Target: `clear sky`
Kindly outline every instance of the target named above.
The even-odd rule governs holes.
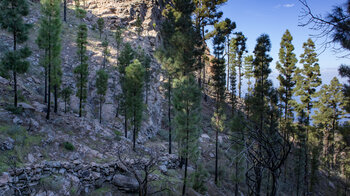
[[[293,43],[295,47],[295,52],[298,58],[303,52],[302,45],[311,35],[318,33],[306,27],[301,27],[297,25],[300,23],[299,17],[301,16],[302,6],[297,0],[229,0],[224,6],[220,7],[224,14],[223,18],[229,18],[233,21],[235,21],[237,26],[236,31],[242,31],[244,35],[248,38],[247,43],[249,53],[253,52],[258,36],[264,33],[268,34],[270,37],[272,45],[272,49],[270,54],[274,60],[270,66],[273,71],[271,78],[274,79],[278,74],[274,69],[277,61],[281,38],[287,28],[293,36]],[[321,44],[322,40],[314,40],[318,49],[319,56],[318,56],[324,83],[328,83],[334,76],[338,76],[337,70],[340,64],[350,64],[349,59],[339,58],[337,56],[331,49],[328,49],[322,53]],[[307,0],[314,13],[321,14],[325,14],[331,11],[334,5],[340,5],[346,2],[344,0]]]

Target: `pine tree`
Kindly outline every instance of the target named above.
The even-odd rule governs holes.
[[[140,36],[143,30],[141,18],[138,16],[135,23],[137,35]]]
[[[304,119],[302,122],[302,126],[304,126],[305,133],[303,133],[304,137],[304,141],[302,141],[303,150],[304,154],[304,177],[303,184],[304,182],[303,191],[304,195],[309,193],[309,173],[308,156],[309,152],[308,147],[308,141],[309,129],[311,110],[313,106],[312,98],[315,98],[316,88],[321,85],[320,68],[318,62],[317,55],[315,51],[315,46],[314,42],[309,38],[306,43],[303,44],[304,52],[300,57],[300,61],[303,65],[303,69],[296,69],[295,74],[294,80],[296,81],[295,91],[295,95],[300,97],[300,103],[294,103],[296,111],[298,112],[299,116],[302,115]]]
[[[169,153],[171,153],[171,111],[172,105],[171,101],[173,80],[182,76],[189,75],[196,69],[196,55],[197,51],[195,47],[196,43],[196,32],[193,26],[191,17],[195,8],[193,2],[189,0],[183,0],[181,1],[174,1],[173,5],[169,4],[165,7],[164,14],[166,19],[162,26],[161,33],[162,37],[166,37],[169,39],[164,39],[156,54],[157,59],[159,60],[165,73],[167,83],[166,84],[168,104],[168,116],[169,138]]]
[[[102,18],[98,18],[97,23],[97,27],[99,31],[99,33],[100,39],[101,39],[103,31],[104,31],[104,24],[105,26],[104,19]]]
[[[109,47],[108,49],[109,44],[107,38],[107,36],[103,42],[102,41],[103,52],[102,50],[103,59],[103,63],[102,67],[105,68],[107,63],[108,63],[108,57],[110,54]]]
[[[79,97],[79,117],[82,117],[83,104],[87,98],[87,93],[88,71],[88,57],[86,54],[87,48],[87,32],[88,30],[86,24],[82,23],[78,26],[77,39],[76,41],[77,45],[77,53],[79,61],[79,65],[74,69],[74,73],[76,76],[77,83],[76,84],[78,90],[77,91],[76,96]],[[77,15],[80,19],[81,21],[83,20],[81,19],[85,17],[85,11],[80,8],[78,3],[77,6]]]
[[[347,80],[348,84],[344,84],[343,93],[344,91],[344,96],[346,97],[347,103],[346,109],[350,114],[350,66],[346,65],[341,65],[338,71],[342,78],[343,77],[347,78]]]
[[[61,91],[61,95],[64,101],[64,106],[65,104],[64,109],[65,107],[64,111],[66,114],[67,110],[67,103],[69,103],[71,95],[72,95],[72,90],[69,86],[62,89],[64,90]]]
[[[60,40],[61,32],[60,4],[60,0],[42,0],[41,3],[42,4],[41,11],[42,15],[40,23],[40,27],[38,37],[36,41],[40,49],[44,50],[45,55],[43,57],[42,61],[45,65],[45,87],[48,86],[47,93],[45,91],[45,100],[47,99],[48,108],[47,109],[47,114],[46,118],[49,119],[50,118],[51,102],[51,88],[53,88],[54,100],[54,112],[57,113],[58,105],[58,94],[60,90],[62,73],[61,68],[61,62],[60,58],[61,48],[61,38]]]
[[[126,43],[118,58],[119,65],[118,66],[118,70],[120,74],[120,79],[119,77],[121,87],[122,89],[122,93],[119,97],[119,103],[123,112],[124,118],[124,127],[125,137],[127,138],[128,123],[128,119],[130,115],[130,112],[128,107],[127,109],[126,101],[126,97],[128,90],[125,81],[126,73],[126,69],[132,62],[134,60],[135,52],[131,47],[130,43]]]
[[[244,70],[244,74],[245,78],[249,81],[247,81],[248,89],[248,94],[251,94],[253,89],[252,88],[252,83],[251,78],[255,77],[254,76],[253,69],[253,62],[254,58],[253,55],[249,55],[245,57],[244,62],[245,65]]]
[[[265,123],[267,116],[267,105],[266,96],[268,96],[269,91],[272,85],[271,81],[268,80],[268,77],[271,71],[269,65],[272,60],[268,53],[271,49],[271,43],[268,34],[263,34],[258,37],[256,47],[255,45],[254,53],[255,57],[253,61],[253,70],[255,81],[255,85],[252,97],[252,102],[251,106],[252,112],[252,119],[257,125],[259,132],[264,133],[266,132],[265,128],[266,124]],[[260,194],[261,189],[261,185],[262,167],[259,163],[254,162],[255,184],[255,191],[254,189],[255,194]],[[260,155],[261,148],[259,144],[257,145],[258,153]],[[260,160],[263,157],[259,157]]]
[[[28,32],[30,25],[23,22],[23,17],[28,15],[29,10],[28,5],[26,0],[1,0],[0,5],[0,27],[6,30],[12,34],[13,38],[13,50],[6,52],[1,61],[2,67],[5,72],[12,71],[14,83],[14,106],[17,107],[17,74],[22,74],[27,72],[29,66],[29,62],[25,60],[32,54],[28,47],[23,48],[18,50],[17,45],[25,42],[28,38]]]
[[[143,95],[144,81],[145,69],[140,62],[136,59],[133,63],[126,67],[125,74],[125,85],[128,90],[127,89],[126,100],[126,104],[128,109],[130,109],[132,119],[131,124],[133,127],[133,149],[135,152],[136,148],[136,137],[140,129],[140,127],[142,119],[143,107],[144,109],[143,102]]]
[[[145,53],[145,51],[143,49],[139,48],[137,58],[141,63],[142,65],[145,69],[145,81],[144,79],[145,85],[144,83],[145,91],[145,103],[147,106],[148,102],[148,94],[150,86],[150,79],[151,75],[150,70],[151,59],[149,55]]]
[[[214,116],[212,119],[212,123],[216,131],[216,148],[215,153],[216,151],[215,162],[215,183],[218,184],[218,137],[219,131],[223,131],[224,127],[223,123],[225,116],[223,115],[222,104],[225,98],[225,80],[226,76],[225,71],[225,58],[224,60],[223,55],[225,44],[225,33],[218,28],[217,31],[218,31],[213,40],[215,58],[212,61],[213,84],[214,88],[216,105],[215,108]]]
[[[200,86],[205,83],[206,72],[204,71],[206,70],[205,65],[206,57],[204,52],[206,47],[206,40],[210,39],[213,35],[211,32],[207,32],[207,26],[212,26],[222,17],[223,13],[219,11],[218,10],[220,6],[227,2],[227,0],[194,0],[193,2],[195,6],[194,15],[194,24],[200,36],[198,36],[200,44],[198,48],[201,48],[202,50],[199,54],[198,62],[199,76],[199,84]],[[203,73],[202,75],[202,71],[203,69]],[[203,76],[203,80],[202,82],[202,78]]]
[[[323,156],[326,162],[326,167],[334,168],[336,161],[332,160],[336,159],[335,152],[335,135],[338,128],[339,121],[345,114],[344,109],[347,103],[346,102],[344,95],[342,91],[342,86],[339,81],[335,76],[329,85],[326,84],[322,86],[321,90],[318,92],[319,98],[318,102],[315,103],[315,108],[317,108],[313,117],[314,123],[315,125],[319,125],[324,131],[323,138]]]
[[[108,82],[108,73],[102,69],[101,69],[99,70],[98,70],[96,75],[97,75],[96,81],[97,93],[99,96],[99,118],[100,124],[102,121],[102,105],[105,100],[105,96],[107,92]]]
[[[279,80],[280,86],[278,90],[281,100],[284,105],[284,115],[283,130],[284,134],[289,134],[288,130],[290,130],[293,120],[293,116],[292,109],[290,103],[292,101],[293,93],[293,89],[296,83],[293,79],[296,67],[297,60],[294,53],[294,47],[292,43],[293,38],[287,29],[282,38],[280,45],[281,47],[279,53],[279,60],[276,64],[276,68],[280,73],[277,79]]]
[[[175,111],[175,117],[174,119],[176,127],[176,133],[180,148],[179,150],[180,154],[185,160],[185,168],[184,179],[183,184],[182,195],[185,195],[186,191],[187,181],[187,176],[188,160],[190,159],[194,162],[196,161],[199,155],[198,148],[198,140],[200,132],[199,128],[200,118],[200,91],[193,76],[184,76],[175,81],[175,86],[173,100]]]
[[[244,56],[242,55],[247,52],[246,49],[246,42],[247,38],[240,32],[235,34],[237,36],[231,40],[230,45],[230,52],[231,60],[233,61],[233,65],[238,68],[238,97],[241,98],[241,94],[242,78],[244,75],[244,74],[242,71],[242,65]]]
[[[122,38],[123,31],[121,27],[119,26],[118,26],[115,33],[115,38],[117,46],[117,54],[116,58],[119,59],[119,52],[121,47],[123,43],[123,36]],[[119,62],[120,61],[116,62],[119,63]]]

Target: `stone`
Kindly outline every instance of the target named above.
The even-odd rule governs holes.
[[[209,153],[209,155],[212,159],[213,158],[215,157],[214,153],[210,152],[212,153]]]
[[[0,76],[0,84],[7,85],[9,84],[9,81],[6,79]]]
[[[28,159],[29,163],[34,163],[35,161],[35,160],[34,156],[30,153],[28,155]]]
[[[6,184],[10,181],[10,177],[9,173],[5,172],[4,171],[1,177],[0,175],[0,187]]]
[[[35,111],[35,108],[32,106],[26,103],[22,102],[17,104],[19,105],[18,106],[23,108],[24,110]]]
[[[13,120],[13,123],[16,124],[22,124],[23,122],[21,119],[16,116]]]
[[[130,192],[136,192],[138,189],[138,183],[136,179],[134,178],[119,174],[118,174],[114,176],[113,179],[112,183],[120,189]]]
[[[0,143],[0,150],[12,150],[14,147],[14,142],[15,142],[12,138],[8,137],[6,140]]]
[[[164,165],[160,165],[159,168],[162,173],[166,174],[168,170],[166,166]]]

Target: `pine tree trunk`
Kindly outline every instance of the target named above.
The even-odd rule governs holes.
[[[58,107],[58,93],[57,95],[58,91],[57,93],[58,89],[57,91],[57,85],[55,85],[54,88],[54,103],[55,101],[54,106],[54,112],[57,113]]]
[[[239,90],[238,88],[239,92],[239,98],[241,98],[241,88],[242,84],[241,83],[242,80],[241,75],[242,77],[241,72],[241,63],[239,60],[238,72],[239,70],[239,79],[238,86]]]
[[[125,138],[127,138],[127,126],[128,128],[127,121],[127,110],[126,112],[127,109],[125,105],[124,108],[125,106],[124,111],[124,124]]]
[[[66,109],[67,101],[65,98],[65,103],[64,103],[65,105],[64,108],[65,106],[64,113],[66,113]]]
[[[14,83],[14,106],[17,107],[18,98],[17,91],[17,72],[16,68],[17,69],[16,65],[14,65],[13,73]],[[13,31],[13,35],[14,43],[13,47],[14,53],[17,49],[17,35],[16,31]]]
[[[66,19],[67,5],[67,0],[64,0],[64,22],[67,22]]]
[[[136,145],[136,109],[134,104],[133,109],[133,151],[136,151],[136,147],[135,149]],[[134,96],[136,96],[135,94],[134,92]]]
[[[189,143],[188,145],[189,139],[189,114],[188,105],[187,103],[186,115],[187,113],[186,124],[186,148],[185,157],[186,155],[185,160],[185,167],[184,180],[183,185],[182,196],[184,196],[186,192],[187,176],[188,159]]]
[[[238,155],[238,152],[236,152],[235,168],[235,196],[238,196],[238,172],[239,174],[238,167],[238,163],[237,159]]]
[[[99,115],[99,120],[101,124],[102,122],[102,97],[100,94],[100,102]]]
[[[51,101],[51,44],[49,44],[48,51],[48,101],[47,114],[46,119],[49,120],[50,118]],[[48,42],[51,43],[51,39],[50,32],[49,30],[49,35]]]
[[[82,109],[83,105],[82,107],[83,97],[83,82],[82,84],[83,80],[83,75],[84,74],[80,73],[80,84],[81,82],[80,87],[80,94],[79,98],[80,96],[79,109],[79,117],[82,117]],[[79,66],[82,66],[82,61],[81,59],[81,65]],[[80,72],[82,72],[81,70]]]
[[[169,154],[173,153],[172,152],[172,133],[171,116],[171,79],[169,75],[168,95],[168,118],[169,126],[168,124],[169,128]]]
[[[218,101],[219,103],[218,92],[217,95],[217,106],[216,110],[217,114],[216,119],[216,137],[215,142],[216,140],[215,147],[215,153],[216,151],[215,160],[215,183],[217,186],[218,180],[218,135],[219,129],[218,131],[219,127],[218,129],[219,121],[219,108]]]
[[[45,71],[44,76],[45,74],[44,78],[45,76],[45,82],[44,86],[45,84],[44,91],[45,91],[44,94],[44,103],[47,103],[47,92],[48,88],[47,90],[48,76],[48,69],[46,65],[44,68],[44,73]],[[45,50],[45,56],[43,57],[47,58],[47,50]]]
[[[230,44],[230,41],[228,36],[227,41],[228,41],[227,46],[228,46],[227,49],[228,58],[227,63],[227,90],[229,90],[230,75],[230,57],[229,52],[230,46],[229,48]]]

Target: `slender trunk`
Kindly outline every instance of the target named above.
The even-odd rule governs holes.
[[[169,154],[173,153],[172,152],[172,133],[171,118],[171,78],[169,77],[168,93],[168,118],[169,126],[168,124],[169,128]]]
[[[100,102],[99,115],[99,120],[101,124],[102,122],[102,95],[100,95]]]
[[[215,154],[216,152],[215,159],[215,183],[217,186],[218,180],[218,134],[219,130],[218,126],[220,118],[219,120],[219,96],[217,92],[217,98],[216,102],[217,100],[216,113],[217,113],[216,120],[216,137],[215,142],[216,140],[215,147]]]
[[[67,3],[67,0],[64,0],[64,22],[67,22],[66,19]]]
[[[48,101],[47,114],[46,119],[49,120],[50,118],[51,96],[51,35],[49,30],[48,35],[48,40],[49,44],[48,49]],[[50,20],[52,18],[49,18],[49,23],[51,23]]]
[[[58,109],[58,94],[57,85],[55,85],[54,88],[54,112],[57,113]]]
[[[301,150],[298,154],[298,160],[297,164],[298,162],[297,169],[296,184],[296,195],[299,196],[300,182],[300,169],[302,168],[299,168],[299,164],[301,163]]]
[[[310,114],[311,106],[309,102],[307,105],[307,119],[305,140],[304,149],[305,147],[304,154],[305,158],[304,163],[304,186],[303,195],[309,195],[309,182],[308,159],[308,127],[310,120]]]
[[[83,75],[81,70],[80,77],[80,84],[81,82],[80,87],[80,96],[79,111],[79,117],[82,117],[82,109],[83,105],[82,107],[83,97],[83,82],[82,84],[83,80]],[[82,67],[82,64],[81,65]]]
[[[239,59],[239,67],[238,65],[239,77],[238,86],[239,94],[239,98],[241,98],[241,88],[242,84],[241,83],[242,80],[241,75],[242,77],[241,68],[241,62]]]
[[[186,120],[186,148],[185,157],[186,155],[185,160],[185,167],[184,180],[183,185],[182,196],[184,196],[186,192],[187,176],[188,159],[188,154],[189,146],[188,142],[189,142],[189,113],[188,104],[187,102],[186,115],[187,115]]]
[[[269,188],[270,184],[270,174],[268,170],[267,174],[267,178],[266,189],[266,196],[269,196],[270,192]]]
[[[127,138],[127,126],[128,128],[127,122],[128,118],[127,120],[127,109],[125,105],[124,106],[124,124],[125,138]]]
[[[227,90],[229,90],[230,75],[230,54],[229,56],[230,42],[229,37],[226,39],[228,40],[227,47],[227,55],[228,53],[227,57],[228,55],[227,64],[227,74],[228,72],[227,77]]]
[[[133,151],[136,151],[136,147],[135,149],[136,143],[136,109],[134,104],[133,109]],[[134,93],[134,96],[136,96],[136,93]]]
[[[64,108],[65,106],[64,113],[66,113],[66,108],[67,100],[65,98],[65,103],[64,103],[65,105]]]
[[[236,153],[235,168],[235,196],[238,196],[238,172],[239,174],[238,167],[238,162],[237,158],[238,156],[238,152]]]
[[[45,74],[44,72],[45,77],[44,75],[45,79],[45,83],[44,86],[45,84],[44,91],[45,91],[44,94],[44,103],[47,103],[47,91],[48,75],[48,69],[46,65],[45,64],[44,69]],[[47,56],[47,49],[45,49],[45,53],[44,57],[46,60]]]
[[[17,93],[17,72],[16,68],[17,70],[16,64],[12,65],[14,66],[13,70],[14,86],[14,106],[17,107],[18,98]],[[14,53],[17,49],[17,34],[15,29],[13,32],[13,37],[14,41],[13,43],[13,47]]]

